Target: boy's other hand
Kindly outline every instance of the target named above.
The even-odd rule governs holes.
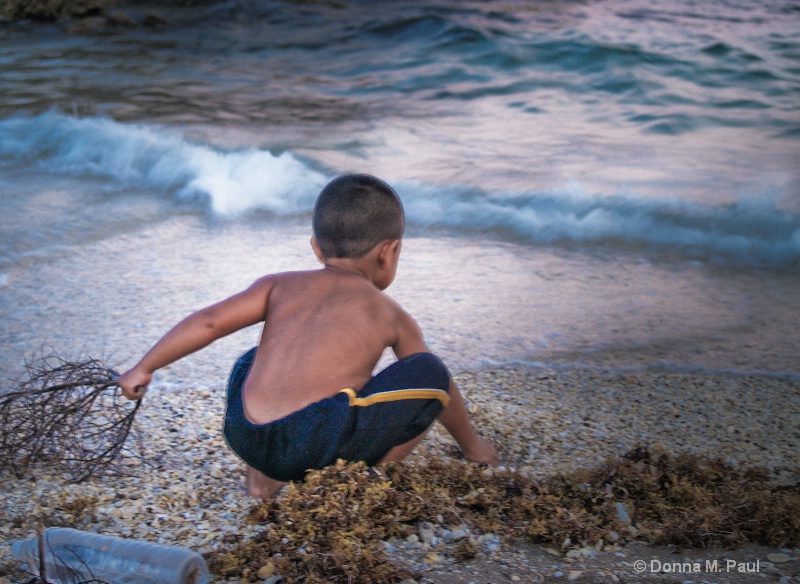
[[[482,439],[478,439],[474,447],[468,451],[463,451],[464,457],[475,463],[486,464],[490,466],[498,466],[500,461],[495,448],[490,442]]]
[[[117,380],[117,383],[120,387],[124,396],[130,400],[138,400],[142,398],[146,392],[147,387],[152,379],[152,374],[142,372],[134,368],[121,375]]]

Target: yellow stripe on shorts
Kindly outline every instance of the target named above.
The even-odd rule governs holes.
[[[339,393],[346,393],[349,398],[349,406],[368,406],[378,403],[411,399],[436,399],[440,401],[445,408],[448,405],[450,397],[446,391],[438,389],[413,389],[395,390],[377,393],[368,396],[364,398],[358,398],[354,389],[350,388],[341,389]]]

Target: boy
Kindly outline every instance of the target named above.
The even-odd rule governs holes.
[[[423,438],[435,418],[443,424],[469,460],[494,465],[499,461],[493,446],[475,437],[462,397],[444,365],[428,351],[416,322],[383,292],[395,278],[404,227],[403,207],[395,191],[383,181],[367,175],[345,175],[330,182],[319,195],[314,209],[312,247],[324,269],[268,275],[240,293],[191,315],[166,334],[135,366],[118,379],[126,398],[141,399],[155,371],[233,332],[264,320],[260,342],[236,363],[229,380],[224,433],[230,447],[247,465],[246,483],[249,495],[266,499],[277,493],[288,480],[302,480],[307,470],[322,468],[340,459],[365,461],[369,465],[404,459]],[[372,378],[372,372],[386,347],[392,347],[398,361]]]

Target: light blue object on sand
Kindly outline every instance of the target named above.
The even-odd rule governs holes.
[[[46,575],[49,582],[64,584],[68,582],[100,580],[120,584],[207,584],[210,578],[205,560],[198,553],[181,547],[109,536],[67,528],[51,528],[44,531]],[[27,564],[30,572],[39,575],[39,537],[29,540],[15,541],[12,548],[14,558]]]

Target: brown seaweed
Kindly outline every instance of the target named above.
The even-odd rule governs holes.
[[[671,455],[639,448],[617,460],[609,460],[596,468],[535,480],[510,471],[491,470],[456,460],[431,460],[427,464],[395,463],[376,471],[360,463],[338,464],[309,474],[305,482],[292,484],[280,498],[253,506],[249,518],[266,527],[255,539],[206,555],[212,572],[225,576],[241,576],[243,581],[256,582],[258,570],[267,565],[290,582],[374,583],[403,581],[409,574],[392,563],[382,542],[416,533],[419,522],[440,520],[445,525],[467,525],[472,534],[494,533],[510,541],[521,539],[560,547],[567,538],[579,547],[636,540],[661,545],[733,547],[748,542],[779,547],[800,546],[800,485],[782,486],[770,483],[766,470],[738,468],[700,455]],[[481,552],[475,537],[448,544],[437,552],[465,562]]]

